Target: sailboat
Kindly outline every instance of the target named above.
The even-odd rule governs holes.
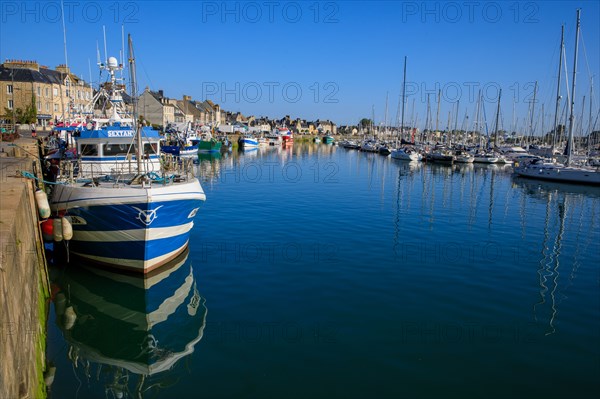
[[[113,107],[113,117],[106,121],[91,121],[77,139],[79,148],[83,149],[83,142],[86,138],[103,141],[95,146],[105,149],[124,145],[133,153],[126,156],[120,165],[114,158],[112,168],[96,165],[88,160],[88,168],[79,168],[80,162],[85,159],[84,151],[80,152],[81,160],[74,162],[64,162],[51,195],[51,209],[56,217],[70,218],[73,232],[68,248],[70,253],[103,267],[108,267],[146,274],[175,258],[186,249],[197,212],[206,197],[198,179],[194,177],[192,159],[173,159],[169,162],[154,163],[151,154],[160,152],[158,132],[149,128],[140,129],[133,123],[128,123],[118,114],[117,107]],[[135,61],[131,36],[129,36],[129,62],[131,81],[131,95],[134,107],[132,122],[136,120],[137,105],[135,71]],[[111,99],[117,95],[113,91]],[[110,90],[116,90],[113,84]]]
[[[392,158],[404,161],[418,161],[422,160],[422,155],[418,152],[408,148],[398,148],[391,151],[391,156]],[[401,124],[400,128],[401,136],[404,129],[404,112],[405,100],[406,78],[406,64],[407,58],[405,55],[404,66],[404,76],[403,80],[402,101]]]
[[[574,56],[574,63],[572,85],[569,124],[569,136],[565,150],[567,157],[566,163],[564,165],[552,162],[548,162],[541,159],[535,159],[530,162],[515,167],[515,173],[521,176],[539,179],[582,184],[600,185],[600,168],[584,167],[571,166],[573,142],[575,93],[576,81],[577,60],[580,25],[580,8],[577,12],[576,36]],[[561,39],[561,51],[563,45]],[[563,67],[559,64],[559,68]]]

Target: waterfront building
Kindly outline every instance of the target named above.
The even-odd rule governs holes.
[[[73,74],[67,66],[59,65],[54,70],[40,64],[36,61],[8,60],[0,65],[0,112],[4,121],[9,124],[12,119],[12,115],[6,115],[6,111],[25,110],[34,101],[37,114],[36,125],[44,127],[50,125],[52,121],[67,119],[71,116],[84,111],[93,98],[93,89],[87,82]]]
[[[163,90],[153,91],[152,92],[147,86],[143,93],[138,97],[138,106],[139,114],[148,122],[165,128],[168,124],[175,123],[175,108],[172,103],[170,103],[168,98],[164,96]]]

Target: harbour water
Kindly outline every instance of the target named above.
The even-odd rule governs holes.
[[[291,148],[269,148],[217,156],[201,155],[197,170],[207,197],[192,232],[189,252],[143,286],[135,279],[83,270],[76,265],[52,269],[54,299],[48,324],[48,358],[57,368],[50,395],[57,398],[156,397],[349,397],[587,397],[600,390],[600,189],[514,178],[510,167],[467,165],[445,166],[405,163],[381,156],[326,145],[296,144]]]

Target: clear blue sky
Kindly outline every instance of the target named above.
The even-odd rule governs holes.
[[[92,78],[97,81],[96,44],[98,40],[104,58],[102,25],[107,29],[109,55],[117,56],[121,47],[121,24],[134,40],[140,88],[164,89],[166,96],[180,98],[185,93],[197,99],[211,98],[225,109],[260,116],[280,117],[284,115],[309,119],[330,119],[339,124],[355,123],[362,117],[371,117],[373,107],[377,123],[383,122],[388,92],[388,122],[394,125],[401,91],[404,55],[408,57],[408,95],[404,119],[418,118],[421,127],[425,123],[427,93],[431,93],[431,109],[435,128],[437,88],[442,90],[439,127],[445,128],[453,104],[460,96],[459,127],[464,121],[465,111],[473,120],[478,90],[483,87],[487,121],[492,127],[496,108],[497,88],[502,88],[502,126],[510,130],[513,122],[513,100],[519,127],[526,124],[535,80],[539,86],[535,114],[540,115],[544,103],[545,131],[553,119],[561,24],[565,24],[566,60],[570,82],[572,77],[576,8],[582,8],[582,37],[577,77],[576,112],[581,115],[583,94],[586,98],[585,120],[587,125],[590,73],[595,79],[594,116],[598,113],[600,78],[600,9],[598,1],[547,1],[365,2],[267,1],[245,2],[197,1],[88,1],[64,1],[69,67],[86,80],[90,79],[88,61],[92,66]],[[31,59],[52,67],[64,62],[63,33],[59,1],[24,2],[2,0],[1,4],[0,59]],[[541,117],[534,122],[541,132]],[[566,102],[566,87],[563,82],[562,91]]]

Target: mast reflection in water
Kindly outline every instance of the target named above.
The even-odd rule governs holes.
[[[543,227],[541,232],[542,238],[537,272],[539,281],[539,299],[533,306],[534,320],[538,323],[547,323],[545,335],[550,335],[557,332],[557,322],[559,318],[559,304],[570,296],[569,289],[577,276],[581,255],[588,252],[593,244],[593,235],[588,233],[593,230],[594,218],[589,219],[586,210],[586,199],[595,198],[600,198],[600,190],[588,187],[569,184],[549,182],[542,182],[520,178],[515,178],[516,185],[521,188],[526,195],[542,202],[545,206]],[[567,230],[571,235],[571,239],[565,243],[565,237]],[[567,270],[561,270],[560,265],[569,267]]]
[[[204,298],[200,297],[187,249],[181,256],[145,278],[115,273],[73,264],[64,269],[53,268],[53,302],[56,315],[55,320],[65,340],[65,346],[58,353],[49,355],[49,360],[57,363],[56,379],[77,379],[79,386],[68,384],[54,384],[59,390],[67,389],[71,392],[56,392],[52,388],[52,397],[137,397],[157,391],[176,383],[179,378],[180,360],[191,354],[203,335],[207,311]],[[66,367],[70,362],[72,367]]]

